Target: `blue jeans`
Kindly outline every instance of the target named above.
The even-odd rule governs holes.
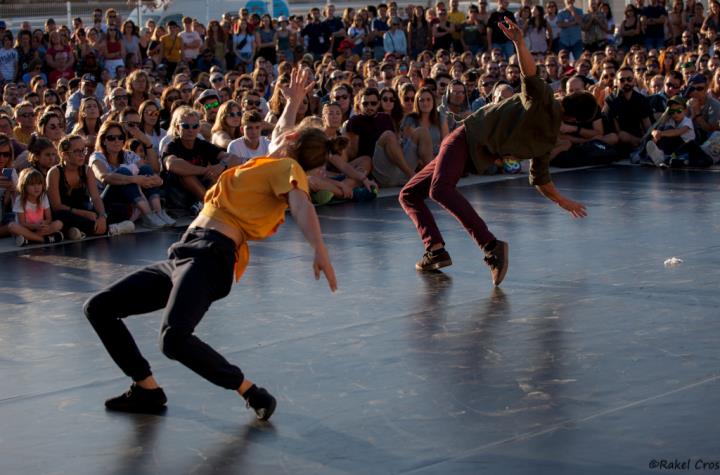
[[[492,49],[499,48],[502,52],[506,60],[510,58],[515,52],[514,44],[510,41],[503,43],[492,43]]]
[[[665,41],[664,37],[655,37],[645,36],[645,46],[647,50],[654,49],[660,49],[665,47]]]
[[[128,218],[131,211],[131,206],[136,204],[146,198],[149,199],[160,194],[160,188],[157,187],[141,190],[139,186],[135,184],[128,184],[126,185],[110,185],[106,186],[101,195],[107,211],[110,216],[109,222],[114,222],[121,221]],[[139,168],[139,175],[148,176],[155,175],[152,169],[149,165],[144,165]],[[132,176],[132,172],[124,167],[120,167],[114,172],[116,173],[128,176]],[[123,219],[120,215],[128,214]]]
[[[570,45],[564,44],[560,44],[561,49],[565,49],[571,52],[575,61],[579,59],[583,51],[583,44],[581,40],[575,43]]]

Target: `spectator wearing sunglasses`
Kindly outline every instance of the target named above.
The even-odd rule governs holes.
[[[708,82],[706,77],[702,74],[695,74],[689,79],[688,84],[687,94],[689,98],[687,105],[689,115],[693,122],[698,141],[701,143],[705,141],[711,133],[719,129],[720,115],[720,102],[708,93]]]
[[[89,165],[93,174],[97,179],[97,185],[107,212],[109,224],[132,220],[139,214],[145,227],[157,229],[170,225],[171,220],[162,209],[159,196],[162,180],[143,159],[133,152],[124,149],[124,144],[128,137],[126,129],[120,122],[108,121],[102,125],[95,143],[95,150],[89,159]],[[135,112],[135,117],[139,118]]]
[[[182,106],[174,111],[168,136],[170,140],[165,149],[163,163],[167,171],[165,187],[167,206],[172,209],[180,209],[189,211],[197,215],[202,208],[202,203],[207,190],[225,170],[240,163],[239,158],[226,152],[222,149],[198,137],[199,133],[201,117],[197,111],[186,106]]]
[[[212,129],[212,133],[211,142],[218,147],[225,149],[234,140],[239,138],[242,134],[241,124],[242,112],[239,104],[235,101],[231,100],[221,105]]]
[[[684,166],[705,167],[712,164],[712,159],[700,148],[692,119],[688,117],[686,113],[685,100],[679,96],[674,96],[667,101],[667,114],[663,121],[651,133],[652,140],[647,143],[645,148],[649,159],[658,167],[680,167]]]
[[[212,135],[212,129],[217,117],[220,106],[220,94],[214,89],[207,89],[198,96],[195,102],[195,107],[201,115],[200,132],[203,138],[210,138]]]
[[[606,97],[603,111],[613,123],[615,128],[618,132],[619,142],[617,146],[620,155],[627,155],[634,149],[642,145],[640,140],[651,125],[652,111],[647,98],[635,90],[635,79],[633,71],[630,67],[623,67],[618,70],[616,77],[616,91]]]

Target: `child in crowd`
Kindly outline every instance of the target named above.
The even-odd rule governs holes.
[[[60,242],[65,238],[61,232],[64,224],[58,220],[52,220],[51,210],[46,191],[44,178],[40,172],[32,168],[27,168],[20,173],[18,181],[18,193],[14,202],[13,208],[16,218],[16,222],[10,223],[9,227],[12,234],[16,236],[16,244],[21,247],[31,242],[38,243],[55,243]]]
[[[652,139],[646,145],[647,155],[654,165],[664,168],[689,166],[698,167],[706,167],[712,165],[712,159],[702,150],[697,142],[693,122],[687,115],[685,100],[679,96],[674,96],[668,100],[667,111],[667,117],[651,134]]]

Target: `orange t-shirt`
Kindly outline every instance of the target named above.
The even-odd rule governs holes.
[[[215,184],[206,192],[202,214],[242,230],[247,240],[262,240],[272,235],[284,221],[288,203],[287,194],[294,189],[299,189],[309,194],[307,177],[301,166],[295,161],[289,158],[257,157],[240,166],[234,167],[222,173]],[[235,277],[239,280],[248,264],[249,258],[249,249],[246,241],[241,244],[236,253]]]

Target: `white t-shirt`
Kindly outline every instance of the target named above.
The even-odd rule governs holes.
[[[0,51],[0,76],[6,81],[14,81],[18,65],[18,52],[14,48],[8,49],[1,48]]]
[[[684,142],[688,142],[694,140],[696,137],[694,130],[694,126],[692,120],[686,116],[678,123],[671,119],[668,123],[664,130],[671,129],[679,129],[688,126],[689,130],[680,136]]]
[[[23,213],[27,224],[41,224],[44,220],[44,211],[51,208],[46,194],[43,193],[40,199],[39,207],[35,204],[28,201],[23,209],[20,196],[16,197],[13,204],[13,212],[17,214],[19,213]]]
[[[182,40],[184,46],[192,43],[199,40],[202,44],[202,39],[198,32],[194,31],[187,32],[183,31],[178,35]],[[183,59],[188,60],[195,60],[199,54],[200,50],[199,48],[183,49]]]
[[[269,155],[269,151],[270,141],[267,137],[261,136],[259,142],[258,149],[252,149],[248,148],[243,138],[239,138],[232,141],[228,144],[227,152],[235,155],[241,158],[243,164],[252,158]]]
[[[138,162],[142,161],[141,157],[131,151],[123,151],[124,159],[122,164],[116,167],[109,163],[105,155],[101,152],[95,152],[90,156],[88,164],[91,169],[95,161],[103,163],[109,172],[112,173],[116,172],[120,168],[126,168],[131,171],[133,175],[137,175],[139,166]],[[96,180],[99,190],[101,191],[105,188],[105,184],[99,179]]]

